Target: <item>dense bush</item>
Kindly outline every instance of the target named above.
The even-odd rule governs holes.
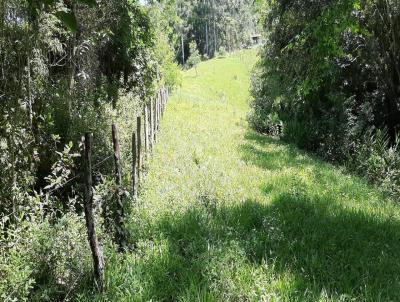
[[[111,124],[115,121],[120,127],[121,145],[125,185],[129,180],[132,130],[136,128],[136,116],[161,85],[172,87],[179,82],[179,70],[173,60],[174,56],[166,29],[169,23],[157,7],[144,6],[135,0],[34,0],[5,0],[0,3],[0,241],[0,301],[57,301],[72,297],[75,288],[91,275],[90,255],[82,211],[82,199],[80,145],[81,136],[88,131],[94,132],[94,147],[93,162],[97,163],[112,154],[111,137]],[[95,170],[96,202],[102,205],[107,202],[116,185],[112,181],[113,162],[109,160]],[[100,233],[113,234],[101,224]],[[109,240],[106,235],[101,242]],[[64,186],[70,179],[76,179]]]
[[[400,124],[400,7],[398,2],[375,0],[362,1],[354,0],[328,0],[313,2],[299,0],[281,1],[266,1],[263,7],[263,23],[266,33],[267,42],[261,53],[261,57],[253,82],[254,101],[250,121],[254,128],[261,132],[276,134],[278,129],[283,139],[295,143],[302,148],[313,151],[329,160],[349,164],[373,181],[385,182],[392,192],[398,190],[389,185],[398,174],[400,167],[397,163],[400,157],[397,146],[397,134]],[[378,155],[380,163],[376,162]],[[383,138],[381,133],[386,133]]]
[[[90,275],[91,267],[90,251],[87,240],[84,219],[75,214],[71,213],[64,216],[55,223],[48,220],[39,219],[32,222],[24,221],[8,229],[6,234],[0,235],[0,277],[0,297],[2,301],[48,301],[61,300],[68,292],[72,294],[86,276]]]

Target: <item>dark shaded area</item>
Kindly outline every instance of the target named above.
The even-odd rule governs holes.
[[[315,166],[315,160],[298,151],[295,147],[280,141],[278,139],[255,133],[256,132],[248,132],[245,137],[247,142],[239,147],[242,154],[242,157],[245,162],[254,164],[264,169],[273,170],[279,170],[285,167],[292,167],[294,168],[302,166]],[[273,150],[269,150],[268,155],[262,148],[270,145]],[[284,150],[277,150],[276,145],[285,147]]]
[[[148,271],[164,273],[152,276],[156,287],[153,292],[166,294],[154,298],[166,301],[171,301],[182,293],[188,285],[189,280],[194,281],[200,286],[207,287],[209,281],[205,270],[213,261],[212,250],[224,250],[227,254],[238,245],[245,251],[246,261],[258,267],[263,261],[276,264],[272,268],[277,275],[287,272],[294,276],[293,286],[287,294],[289,299],[315,301],[324,289],[329,296],[338,297],[345,294],[349,298],[376,301],[396,301],[400,299],[400,287],[398,274],[400,267],[398,260],[400,256],[400,224],[396,221],[368,215],[362,212],[347,210],[335,205],[333,200],[326,197],[318,199],[304,195],[282,194],[273,200],[270,206],[262,205],[256,201],[249,200],[244,204],[229,208],[220,208],[215,214],[211,214],[206,208],[193,210],[182,216],[167,217],[159,223],[159,229],[169,241],[170,250],[166,258],[150,265],[162,266],[161,270],[152,268]]]
[[[269,267],[278,276],[289,272],[293,279],[290,287],[281,292],[286,300],[316,301],[324,291],[328,297],[336,298],[378,301],[396,301],[400,299],[400,286],[398,274],[400,267],[398,260],[400,256],[400,225],[397,220],[369,214],[363,211],[345,208],[338,203],[340,197],[331,194],[317,195],[301,189],[301,183],[294,182],[293,191],[276,195],[269,205],[264,205],[256,200],[249,200],[243,204],[232,207],[208,208],[205,203],[181,216],[167,216],[157,226],[157,233],[162,233],[169,242],[169,253],[162,262],[164,275],[153,275],[157,289],[155,293],[165,292],[164,296],[154,297],[168,302],[181,295],[193,281],[201,288],[209,289],[208,267],[217,265],[226,258],[220,254],[214,258],[213,252],[222,250],[227,256],[231,253],[240,260],[241,255],[236,255],[237,247],[243,250],[248,264],[258,266],[264,263],[275,264]],[[334,185],[340,181],[329,169],[320,169],[326,164],[307,156],[293,148],[272,138],[250,132],[246,136],[248,143],[242,147],[243,157],[249,162],[263,168],[279,170],[284,167],[296,167],[307,166],[311,167],[319,186]],[[259,148],[269,145],[285,145],[282,152],[266,152]],[[262,189],[265,194],[269,194],[274,188],[270,185]],[[357,190],[358,186],[346,188],[347,194]],[[163,286],[163,291],[159,291],[159,286]]]
[[[139,264],[135,269],[141,272],[140,277],[147,285],[141,297],[161,301],[175,301],[189,291],[193,299],[193,291],[205,293],[213,300],[222,300],[215,291],[224,293],[224,287],[215,287],[219,278],[226,278],[226,273],[233,275],[243,273],[242,269],[247,265],[255,268],[266,267],[273,275],[274,281],[290,276],[283,286],[274,287],[283,301],[317,301],[324,295],[332,300],[349,301],[400,301],[400,224],[397,218],[390,217],[345,206],[341,202],[341,194],[336,195],[329,191],[325,192],[319,186],[336,185],[345,181],[322,162],[316,161],[293,148],[286,145],[282,153],[269,153],[261,151],[247,161],[267,169],[278,169],[284,167],[274,166],[274,161],[286,160],[289,166],[298,167],[309,164],[315,177],[316,192],[303,189],[302,184],[294,181],[292,190],[280,191],[271,184],[261,188],[265,195],[273,192],[270,203],[264,204],[257,200],[248,200],[244,203],[230,206],[214,206],[222,204],[216,199],[211,205],[201,197],[192,209],[182,214],[165,215],[156,225],[136,229],[133,233],[141,239],[155,242],[155,249],[160,241],[166,242],[167,249]],[[277,145],[281,142],[260,135],[249,133],[246,137],[248,145],[257,149],[270,144]],[[360,193],[357,181],[337,190],[349,194]],[[244,158],[249,150],[244,148]]]
[[[242,159],[248,164],[255,165],[263,169],[275,172],[285,169],[290,168],[301,170],[307,169],[311,171],[313,180],[313,186],[319,189],[334,188],[344,191],[341,193],[352,194],[361,194],[360,189],[366,190],[363,187],[368,180],[352,175],[352,183],[344,182],[342,177],[346,175],[341,175],[334,172],[333,168],[334,166],[322,160],[316,156],[303,151],[292,145],[275,138],[257,133],[253,131],[249,131],[245,136],[247,142],[238,148],[242,155]],[[295,178],[287,179],[291,184],[299,186],[302,189],[301,181]],[[269,193],[273,188],[268,185],[263,189],[263,193]],[[381,199],[387,199],[382,193]],[[288,178],[284,174],[281,178]],[[283,148],[277,149],[277,146]],[[349,172],[344,169],[345,173]],[[363,193],[368,194],[368,192]]]

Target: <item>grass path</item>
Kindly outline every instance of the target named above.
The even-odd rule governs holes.
[[[249,110],[249,72],[255,61],[255,53],[247,50],[227,58],[207,61],[199,65],[197,78],[194,70],[185,72],[182,88],[175,92],[168,106],[153,159],[149,166],[149,172],[140,203],[132,215],[130,227],[136,251],[124,256],[113,255],[107,270],[108,295],[98,300],[120,301],[400,301],[400,209],[358,178],[349,176],[339,169],[315,159],[286,144],[254,133],[247,127],[246,116]]]

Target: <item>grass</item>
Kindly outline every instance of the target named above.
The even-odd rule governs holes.
[[[384,198],[379,191],[357,177],[350,176],[340,169],[312,157],[278,140],[260,135],[250,130],[246,121],[249,98],[249,72],[256,59],[255,51],[246,51],[221,59],[210,60],[199,65],[197,78],[193,69],[184,73],[183,86],[174,93],[165,115],[154,155],[149,164],[149,172],[138,204],[133,210],[129,223],[133,251],[124,255],[109,253],[107,260],[107,294],[94,297],[89,291],[80,295],[77,301],[332,301],[400,301],[400,210],[397,204]]]

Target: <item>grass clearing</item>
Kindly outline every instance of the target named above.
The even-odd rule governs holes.
[[[249,72],[256,59],[255,51],[244,51],[226,58],[207,61],[198,65],[198,77],[193,69],[184,73],[183,85],[173,96],[168,106],[139,204],[133,211],[129,226],[135,250],[122,256],[110,251],[107,261],[107,295],[95,298],[89,293],[83,293],[78,297],[79,301],[337,301],[400,301],[400,210],[398,205],[384,198],[379,192],[357,177],[349,176],[340,169],[327,164],[277,140],[259,135],[249,129],[246,120],[249,96]]]

